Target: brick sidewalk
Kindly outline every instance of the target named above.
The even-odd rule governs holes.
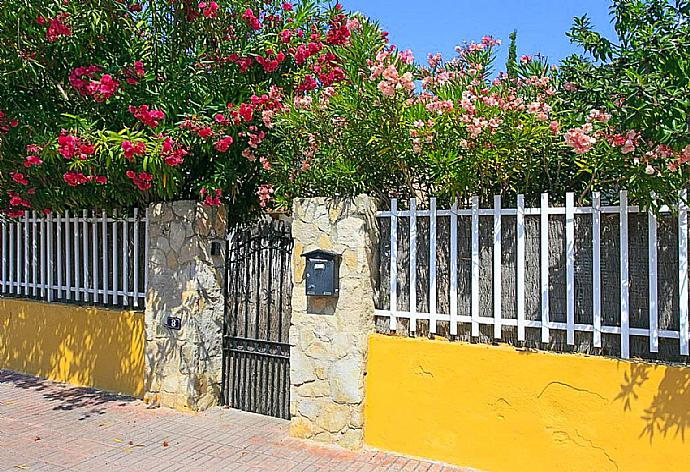
[[[0,370],[0,470],[57,471],[190,471],[230,471],[234,472],[255,471],[370,471],[389,470],[422,471],[459,470],[431,462],[415,460],[375,451],[352,452],[313,445],[287,437],[288,422],[238,411],[217,408],[202,414],[186,414],[164,409],[151,409],[140,401],[88,389],[77,388]]]

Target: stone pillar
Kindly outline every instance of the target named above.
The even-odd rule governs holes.
[[[376,206],[374,200],[366,196],[360,196],[354,199],[339,201],[323,198],[298,199],[294,203],[292,232],[295,242],[293,256],[294,283],[292,299],[292,315],[290,333],[291,355],[290,375],[291,379],[290,406],[292,416],[290,430],[291,436],[340,445],[352,449],[363,445],[363,422],[364,378],[366,371],[368,335],[374,330],[374,276],[377,269],[375,245],[377,228],[375,218]],[[315,249],[326,249],[340,254],[340,289],[338,297],[306,297],[304,281],[305,261],[300,254]]]
[[[152,403],[177,409],[198,411],[219,403],[222,366],[222,337],[224,310],[224,274],[227,213],[224,207],[217,208],[205,206],[194,200],[152,204],[149,209],[148,268],[148,290],[146,296],[145,325],[145,399]],[[172,330],[165,326],[166,319],[171,316],[181,318],[181,330]],[[212,241],[223,241],[218,255],[211,255]]]

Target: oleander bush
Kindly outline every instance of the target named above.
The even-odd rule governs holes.
[[[285,110],[288,98],[295,93],[330,86],[342,80],[340,51],[349,39],[354,20],[338,6],[309,0],[295,2],[274,0],[89,0],[79,1],[47,0],[5,0],[0,13],[0,206],[11,217],[30,209],[49,211],[72,207],[119,207],[172,198],[200,198],[212,206],[225,201],[238,216],[266,204],[273,192],[266,174],[272,163],[257,148],[271,149],[275,116]]]
[[[518,56],[515,35],[511,35],[509,59],[502,72],[494,62],[500,40],[488,36],[457,47],[453,59],[431,54],[420,62],[391,44],[376,22],[344,10],[340,4],[316,1],[240,0],[129,0],[41,1],[6,0],[0,16],[0,210],[13,217],[27,210],[125,207],[162,199],[197,198],[212,206],[226,203],[238,219],[258,209],[286,209],[294,196],[349,195],[365,192],[376,195],[465,201],[475,194],[487,202],[498,192],[510,199],[520,192],[535,202],[540,192],[549,191],[556,201],[572,191],[583,204],[593,191],[601,191],[605,199],[614,200],[619,190],[627,189],[631,200],[644,206],[675,202],[687,180],[690,157],[690,9],[688,0],[612,0],[611,14],[618,40],[609,40],[594,31],[587,17],[577,18],[569,36],[583,51],[553,66],[543,56]]]
[[[690,156],[688,124],[690,41],[688,2],[669,3],[664,0],[614,0],[611,12],[620,43],[609,42],[593,31],[586,17],[577,19],[570,35],[583,49],[583,55],[570,57],[559,67],[549,66],[542,57],[516,56],[514,38],[506,72],[495,72],[495,51],[500,41],[490,37],[456,48],[457,56],[445,62],[438,54],[428,56],[426,65],[416,67],[409,51],[399,51],[380,38],[376,46],[355,36],[344,69],[347,79],[332,87],[318,88],[295,101],[278,123],[279,151],[274,158],[274,181],[281,182],[276,203],[286,205],[296,195],[369,192],[385,196],[457,199],[464,201],[477,194],[488,204],[493,194],[526,194],[533,202],[543,190],[562,200],[566,191],[575,192],[580,202],[587,201],[592,191],[601,191],[606,199],[615,200],[620,189],[627,189],[631,199],[645,206],[677,202],[678,191],[686,186]]]

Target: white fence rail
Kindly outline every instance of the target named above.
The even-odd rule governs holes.
[[[617,206],[602,206],[599,193],[592,194],[592,206],[575,207],[573,194],[567,193],[565,207],[549,207],[549,194],[542,194],[540,208],[525,208],[523,195],[517,196],[517,208],[502,208],[500,196],[495,196],[493,208],[480,208],[478,196],[471,199],[471,208],[458,208],[457,203],[449,209],[437,209],[435,198],[430,200],[428,209],[419,210],[415,199],[410,200],[408,210],[398,210],[398,200],[391,200],[391,211],[378,211],[376,217],[390,220],[390,260],[381,263],[389,265],[388,308],[376,310],[376,315],[388,317],[390,330],[396,330],[399,319],[409,319],[410,333],[416,330],[417,320],[428,320],[429,333],[436,334],[438,321],[449,321],[450,335],[457,335],[459,324],[466,323],[471,326],[471,337],[480,336],[480,325],[493,325],[493,338],[501,340],[503,325],[516,327],[518,341],[525,341],[525,328],[535,328],[541,331],[541,342],[550,343],[553,330],[565,331],[567,345],[575,345],[575,332],[592,333],[593,347],[602,347],[602,334],[620,336],[620,357],[630,358],[630,336],[649,337],[649,352],[658,353],[660,338],[678,339],[680,356],[689,355],[688,306],[688,227],[685,194],[681,194],[676,214],[671,216],[669,207],[661,207],[660,212],[677,219],[677,284],[678,289],[677,330],[659,329],[657,290],[657,215],[651,211],[647,213],[648,269],[648,328],[630,327],[630,282],[628,244],[628,213],[640,213],[640,208],[627,204],[627,193],[623,191]],[[616,291],[620,301],[620,325],[602,324],[601,234],[602,214],[617,214],[619,222],[620,287],[604,287],[609,291]],[[591,215],[591,265],[592,323],[575,323],[575,246],[575,215]],[[551,321],[549,310],[549,216],[563,215],[565,228],[565,281],[566,311],[565,322]],[[540,319],[525,319],[525,248],[526,232],[525,217],[539,217],[539,263]],[[515,294],[516,318],[502,318],[502,217],[515,217],[515,236]],[[447,217],[450,225],[448,291],[449,313],[437,312],[437,219]],[[471,240],[466,242],[471,249],[470,286],[470,304],[458,305],[458,219],[463,217],[469,220]],[[429,235],[428,278],[428,312],[417,312],[418,222],[420,218],[428,218]],[[480,274],[480,217],[491,217],[493,221],[493,260],[491,269]],[[492,316],[480,312],[480,282],[483,277],[491,277],[493,306]],[[408,268],[399,267],[399,227],[409,223]],[[398,296],[402,291],[409,292],[409,311],[399,309]],[[399,271],[409,269],[404,287],[399,282]]]
[[[25,212],[24,218],[0,220],[0,242],[2,253],[0,272],[0,295],[13,296],[81,304],[98,304],[139,308],[143,307],[146,288],[146,246],[148,228],[146,215],[135,208],[132,212],[120,216],[86,210],[61,214],[39,215],[35,212]]]

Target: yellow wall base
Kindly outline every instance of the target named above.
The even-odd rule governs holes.
[[[370,339],[365,408],[365,443],[374,447],[490,471],[633,471],[690,470],[690,369],[575,355],[523,352],[507,346],[487,346],[372,335]]]
[[[0,299],[0,368],[6,369],[81,386],[87,386],[138,397],[143,397],[144,345],[144,322],[142,312],[120,311],[14,299]]]

